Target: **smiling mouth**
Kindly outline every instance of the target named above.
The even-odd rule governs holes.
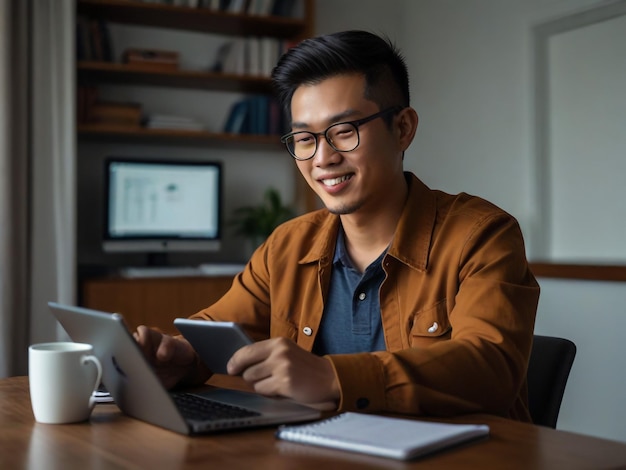
[[[335,186],[348,180],[353,176],[351,175],[345,175],[343,176],[334,178],[326,179],[322,179],[321,181],[325,186],[330,187]]]

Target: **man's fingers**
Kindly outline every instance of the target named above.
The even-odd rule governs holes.
[[[199,383],[209,377],[209,372],[203,369],[195,371],[195,351],[186,340],[163,333],[159,330],[140,325],[132,334],[144,354],[155,370],[160,379],[167,388],[171,388],[187,377],[193,377],[189,379]]]
[[[271,352],[271,348],[269,348],[267,340],[244,346],[234,353],[228,362],[227,369],[228,374],[233,375],[239,375],[244,371],[254,365],[265,360]]]
[[[157,345],[153,345],[153,340],[150,329],[143,325],[139,325],[133,334],[136,341],[142,350],[145,356],[150,360],[152,360],[155,354]]]

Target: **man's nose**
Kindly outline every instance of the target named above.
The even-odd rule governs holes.
[[[324,135],[318,136],[318,141],[317,150],[313,160],[314,165],[319,166],[325,166],[337,163],[337,162],[341,157],[340,153],[332,147]]]

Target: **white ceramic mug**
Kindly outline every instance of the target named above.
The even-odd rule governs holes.
[[[93,346],[89,344],[69,342],[53,342],[30,345],[29,350],[29,379],[31,402],[35,418],[40,423],[68,423],[84,421],[88,419],[96,402],[92,395],[94,391],[100,384],[102,373],[101,364],[97,357],[93,355]]]

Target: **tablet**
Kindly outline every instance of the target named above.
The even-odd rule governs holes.
[[[226,365],[234,353],[240,348],[253,342],[238,324],[231,322],[219,322],[203,320],[196,320],[181,318],[176,318],[173,323],[183,336],[193,347],[201,359],[213,373],[223,374],[227,374]]]

